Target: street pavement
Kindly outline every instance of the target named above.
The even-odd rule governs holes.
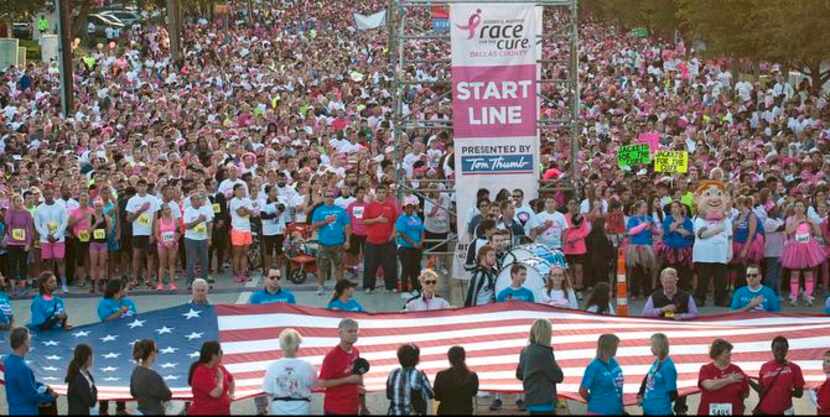
[[[189,301],[190,296],[183,281],[180,277],[177,281],[179,290],[175,292],[144,289],[135,289],[128,295],[136,304],[139,313],[180,305]],[[254,275],[253,280],[245,284],[234,283],[228,274],[218,279],[209,296],[211,304],[246,304],[251,293],[261,287],[261,278],[259,274]],[[66,309],[72,325],[79,325],[93,323],[98,321],[96,309],[101,295],[93,296],[87,293],[85,289],[70,287],[70,294],[66,297]],[[376,292],[369,294],[357,290],[355,297],[369,312],[381,312],[400,311],[405,303],[401,294]],[[283,280],[283,284],[294,293],[298,304],[319,307],[325,307],[331,296],[332,283],[328,284],[324,294],[318,295],[314,283],[308,282],[301,285],[295,285]],[[497,413],[490,412],[488,407],[492,398],[478,398],[479,414],[514,414],[518,412],[515,403],[515,396],[507,395],[504,401],[504,409]],[[16,324],[28,323],[30,316],[30,298],[12,300]],[[368,407],[373,414],[386,414],[388,403],[383,393],[374,393],[367,396]],[[253,400],[235,401],[232,408],[233,414],[253,414],[256,410]],[[586,410],[585,405],[575,401],[564,401],[568,409],[559,409],[560,413],[585,414]],[[821,313],[822,302],[813,307],[800,306],[796,307],[785,306],[786,311]],[[815,409],[804,400],[796,400],[796,414],[814,413]],[[312,404],[312,413],[322,414],[322,396],[315,394]],[[702,314],[709,314],[727,312],[725,308],[707,306],[700,309]],[[645,301],[637,300],[630,303],[632,314],[638,314]],[[689,398],[689,409],[695,412],[699,395],[694,395]],[[6,398],[4,394],[0,398],[0,413],[7,413]],[[59,412],[66,413],[66,399],[62,397],[59,401]],[[757,398],[754,393],[748,401],[748,413],[752,408]],[[641,414],[639,407],[630,407],[626,410],[631,414]],[[134,410],[135,403],[128,403],[128,410]],[[109,406],[114,413],[114,403]]]

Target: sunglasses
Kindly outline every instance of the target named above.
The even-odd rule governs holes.
[[[281,279],[281,276],[279,275],[273,275],[266,277],[271,280],[277,280]]]
[[[425,283],[423,284],[428,285],[434,285],[438,282],[435,280],[427,280],[423,282]]]
[[[745,275],[749,278],[750,277],[759,277],[760,275],[760,273],[748,273]]]

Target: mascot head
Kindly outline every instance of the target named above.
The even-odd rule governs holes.
[[[724,183],[716,180],[704,180],[699,183],[694,195],[696,207],[701,216],[708,220],[720,220],[724,218],[729,205],[729,197]]]

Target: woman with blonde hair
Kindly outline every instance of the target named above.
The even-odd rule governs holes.
[[[532,325],[529,334],[529,344],[522,350],[516,372],[516,377],[523,382],[525,397],[524,401],[530,414],[554,414],[557,399],[556,384],[563,382],[563,372],[556,362],[551,344],[552,325],[548,320],[538,319]]]
[[[297,358],[297,353],[302,342],[302,338],[296,330],[289,328],[282,331],[279,336],[280,348],[282,352],[282,358],[272,363],[267,369],[263,382],[263,390],[270,398],[270,415],[304,415],[310,413],[310,406],[311,390],[318,384],[315,370],[307,361]]]
[[[623,413],[623,390],[624,380],[622,370],[615,358],[620,340],[615,334],[603,334],[598,338],[596,358],[586,368],[579,390],[580,395],[587,401],[589,414],[610,415],[619,415]]]
[[[677,387],[677,370],[672,360],[669,356],[669,341],[666,335],[662,333],[656,333],[651,336],[651,352],[656,358],[642,382],[637,397],[639,402],[643,408],[644,415],[672,415],[672,403],[678,400]]]
[[[566,272],[562,267],[556,266],[552,266],[549,272],[548,278],[545,283],[545,290],[541,302],[547,304],[558,307],[574,309],[579,309],[575,292],[572,287],[570,280]]]

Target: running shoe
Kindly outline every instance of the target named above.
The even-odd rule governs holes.
[[[158,282],[155,288],[158,291],[162,291],[164,290],[164,286],[162,282]]]
[[[170,282],[168,286],[170,291],[176,291],[177,289],[177,287],[175,283],[174,282]]]

